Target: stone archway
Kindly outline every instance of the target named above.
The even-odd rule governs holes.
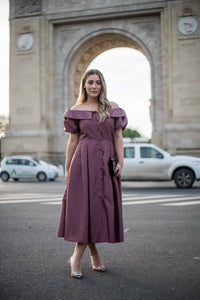
[[[199,117],[200,113],[199,98],[200,93],[199,80],[199,48],[200,44],[199,31],[199,16],[200,2],[196,0],[191,1],[185,0],[169,1],[165,0],[155,1],[134,1],[128,0],[124,2],[118,0],[100,1],[41,1],[31,1],[11,0],[10,8],[10,122],[6,130],[6,137],[2,144],[3,155],[22,154],[64,160],[66,141],[64,137],[62,122],[62,116],[65,109],[70,107],[76,99],[80,77],[94,57],[106,50],[120,46],[135,48],[144,53],[150,64],[151,70],[152,142],[172,153],[200,154],[199,139]]]
[[[93,32],[80,40],[73,48],[68,56],[66,57],[63,75],[63,85],[64,89],[63,92],[65,107],[71,107],[75,102],[78,96],[80,80],[83,73],[84,73],[88,66],[95,57],[107,50],[118,47],[127,47],[135,49],[143,53],[148,59],[151,69],[151,87],[152,91],[151,108],[151,118],[153,131],[152,134],[152,139],[157,138],[157,132],[162,128],[162,124],[158,124],[160,119],[162,122],[162,113],[163,115],[161,97],[162,85],[160,65],[154,63],[154,59],[158,57],[149,49],[147,45],[136,36],[125,31],[116,29],[114,30],[101,30],[97,32]],[[159,80],[155,81],[157,77]]]
[[[92,33],[91,35],[87,36],[87,40],[85,39],[81,42],[79,46],[77,44],[69,59],[70,63],[65,71],[65,75],[71,76],[68,78],[70,81],[70,88],[68,92],[65,88],[65,95],[64,97],[67,104],[69,98],[71,106],[78,97],[80,80],[83,73],[84,73],[88,66],[94,58],[103,52],[110,49],[118,47],[128,47],[136,49],[144,54],[147,58],[152,68],[153,68],[153,63],[151,55],[148,50],[142,42],[135,37],[131,36],[124,32],[115,30],[116,31],[112,33],[104,32]]]

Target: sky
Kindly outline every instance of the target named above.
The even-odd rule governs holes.
[[[0,0],[0,88],[1,92],[0,105],[0,114],[8,115],[9,111],[9,30],[8,15],[9,13],[8,0]]]
[[[115,102],[126,111],[128,118],[128,127],[139,131],[142,136],[149,138],[151,137],[151,125],[149,109],[151,94],[150,66],[145,56],[140,52],[134,49],[122,47],[124,48],[114,48],[104,52],[95,58],[87,68],[97,68],[102,72],[105,78],[107,86],[107,95],[109,100]],[[8,20],[9,8],[9,0],[0,0],[0,79],[1,94],[0,109],[0,114],[9,115],[9,24]]]
[[[119,47],[104,52],[95,58],[91,63],[88,68],[98,68],[102,73],[104,75],[107,87],[107,95],[109,100],[115,102],[126,111],[128,118],[128,127],[139,131],[144,137],[151,137],[151,125],[149,109],[151,94],[150,66],[145,56],[140,52],[131,48]]]

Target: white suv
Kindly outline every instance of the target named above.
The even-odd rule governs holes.
[[[2,181],[8,181],[10,177],[11,178],[12,178],[16,181],[17,181],[21,178],[26,179],[36,178],[40,181],[45,181],[48,179],[52,181],[57,177],[59,176],[59,171],[57,167],[40,160],[39,161],[30,157],[26,156],[10,156],[12,157],[7,157],[3,159],[1,163],[0,174]]]
[[[124,164],[122,172],[122,180],[130,180],[157,181],[167,181],[174,180],[177,187],[182,188],[191,188],[195,180],[200,180],[200,158],[196,157],[188,156],[172,156],[160,148],[152,144],[142,144],[133,143],[131,144],[124,144]]]

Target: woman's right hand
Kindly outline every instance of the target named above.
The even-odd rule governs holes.
[[[115,171],[118,173],[114,176],[119,177],[121,176],[121,173],[122,169],[120,164],[118,163],[115,170]]]
[[[65,171],[65,177],[66,183],[68,186],[69,180],[69,171]]]

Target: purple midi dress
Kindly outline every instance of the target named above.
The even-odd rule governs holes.
[[[69,182],[63,197],[60,219],[57,236],[69,241],[84,243],[94,243],[107,242],[114,243],[123,241],[122,199],[121,194],[121,185],[120,178],[111,176],[109,172],[109,158],[115,155],[114,140],[114,133],[115,129],[125,129],[127,122],[127,118],[123,109],[119,108],[110,109],[110,117],[100,123],[98,117],[98,112],[94,111],[76,110],[67,110],[64,115],[64,125],[65,131],[72,133],[79,133],[79,141],[71,162],[69,173]]]

